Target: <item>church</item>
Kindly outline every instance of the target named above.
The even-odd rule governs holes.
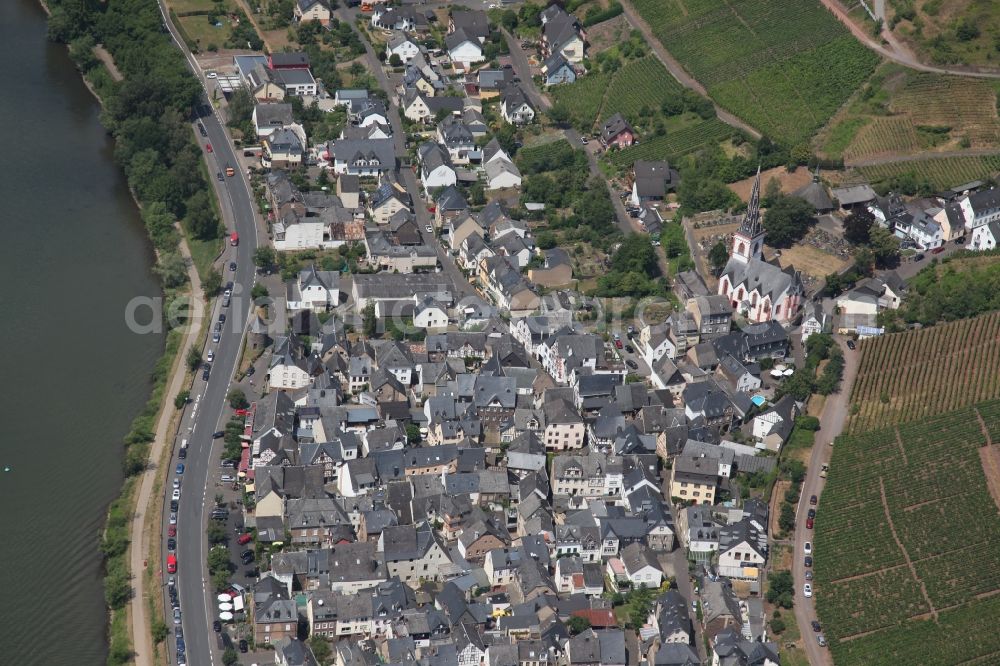
[[[791,267],[784,269],[763,259],[763,250],[765,233],[760,218],[760,170],[759,167],[747,210],[741,225],[734,235],[729,260],[720,277],[718,293],[728,297],[736,311],[752,322],[764,322],[773,320],[785,325],[791,324],[797,315],[804,299],[804,290],[799,273]]]

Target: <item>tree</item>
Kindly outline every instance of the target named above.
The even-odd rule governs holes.
[[[389,65],[393,67],[400,67],[403,63],[401,57],[396,53],[391,53],[389,60]]]
[[[869,243],[870,233],[874,221],[874,216],[867,211],[859,211],[851,214],[844,220],[844,237],[849,242],[856,245],[862,245]]]
[[[729,250],[725,243],[720,240],[712,247],[709,253],[708,258],[713,268],[714,272],[718,274],[726,265],[729,259]]]
[[[769,578],[769,585],[766,597],[769,602],[784,608],[791,608],[794,589],[794,581],[790,571],[778,571],[771,574]]]
[[[260,283],[256,283],[251,291],[251,298],[255,301],[267,297],[269,294],[267,288],[264,284]]]
[[[374,301],[369,301],[363,311],[363,332],[366,337],[374,337],[377,331],[377,320]]]
[[[780,634],[784,632],[786,628],[785,622],[779,617],[772,619],[770,623],[772,632],[776,634]]]
[[[789,247],[795,242],[801,239],[815,221],[814,209],[810,203],[800,197],[790,196],[778,196],[767,210],[764,219],[764,226],[766,230],[768,243],[775,247]]]
[[[151,632],[154,643],[158,644],[164,642],[169,632],[169,630],[165,622],[159,618],[153,620],[151,628]]]
[[[243,391],[238,388],[233,388],[228,394],[227,398],[231,407],[234,409],[246,409],[250,404]]]
[[[820,430],[820,421],[816,416],[803,415],[796,418],[795,422],[795,426],[803,430],[814,432]]]
[[[325,638],[315,633],[309,640],[309,645],[318,664],[323,665],[330,661],[332,654],[330,646]]]
[[[207,191],[202,189],[189,198],[185,204],[187,225],[191,233],[196,237],[203,240],[211,240],[221,236],[221,226],[216,215]]]
[[[567,105],[562,101],[558,101],[549,109],[548,113],[549,117],[553,124],[560,126],[567,124],[572,119],[572,114]]]
[[[875,225],[870,232],[869,246],[874,256],[874,261],[877,268],[884,269],[888,269],[893,268],[899,264],[900,258],[900,240],[885,228],[879,225]]]
[[[420,427],[413,423],[408,423],[406,426],[407,441],[411,444],[417,444],[421,438]]]
[[[223,544],[228,540],[228,532],[226,529],[225,525],[218,521],[211,520],[206,531],[206,535],[209,543],[212,546]]]
[[[232,647],[230,647],[225,650],[222,657],[222,661],[225,666],[233,666],[238,663],[239,659],[238,652]]]
[[[202,362],[202,357],[200,351],[193,347],[189,349],[186,361],[189,369],[194,370],[200,366]]]
[[[557,241],[555,234],[547,230],[539,233],[536,239],[537,247],[542,250],[550,249],[556,247]]]
[[[205,295],[210,297],[216,295],[220,290],[222,286],[222,276],[220,272],[214,268],[209,270],[209,271],[202,281],[202,287]]]
[[[518,15],[512,10],[508,9],[503,11],[500,17],[500,24],[508,31],[512,31],[518,26]]]
[[[646,236],[638,234],[629,234],[622,242],[611,259],[612,270],[623,273],[634,272],[650,276],[659,276],[659,270],[655,251]]]
[[[277,254],[271,246],[267,245],[260,245],[255,251],[253,257],[254,264],[259,268],[266,271],[271,271],[277,262]]]
[[[779,519],[779,526],[783,531],[788,532],[793,530],[795,525],[795,512],[793,506],[787,503],[782,503]]]
[[[174,402],[175,408],[179,410],[183,408],[187,403],[190,398],[190,391],[184,390],[178,393],[175,398]]]
[[[175,289],[187,283],[188,276],[187,271],[187,265],[183,257],[178,252],[168,252],[161,254],[160,260],[154,268],[162,283],[165,289]]]
[[[578,616],[573,616],[566,622],[566,626],[572,635],[576,635],[585,631],[591,627],[591,623],[587,618]]]
[[[782,189],[780,180],[777,178],[772,176],[767,182],[761,203],[764,207],[768,207],[773,204],[776,200],[782,196]]]
[[[482,183],[476,182],[469,189],[470,203],[475,206],[485,205],[486,201],[484,187]]]

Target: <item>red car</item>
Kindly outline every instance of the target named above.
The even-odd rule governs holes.
[[[806,525],[807,529],[813,529],[814,521],[815,520],[811,518],[807,518]]]
[[[241,545],[245,545],[253,540],[252,534],[248,533],[243,533],[238,539],[238,543]]]
[[[177,560],[175,555],[171,554],[167,558],[167,572],[171,574],[176,573],[177,569]]]
[[[235,411],[235,415],[238,416],[246,416],[249,412],[245,409],[238,409],[236,410]]]
[[[170,525],[169,524],[167,533],[168,537],[176,537],[177,531],[177,529],[176,525]]]
[[[212,153],[213,151],[212,145],[210,144],[206,144],[206,150],[208,153]]]
[[[621,340],[617,338],[614,342],[615,346],[619,350],[623,348],[623,344]]]

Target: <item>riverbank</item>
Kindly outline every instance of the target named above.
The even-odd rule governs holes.
[[[191,211],[195,194],[211,191],[202,170],[190,168],[192,159],[201,158],[192,134],[181,143],[182,130],[192,131],[184,119],[195,101],[199,89],[174,50],[156,34],[140,32],[156,5],[145,0],[122,0],[70,23],[60,0],[39,0],[49,17],[49,40],[65,43],[87,87],[105,110],[101,120],[116,141],[115,157],[125,173],[156,253],[156,271],[164,285],[163,312],[173,312],[186,305],[183,321],[169,323],[165,349],[154,369],[150,396],[125,437],[125,479],[121,493],[109,509],[101,550],[105,558],[105,598],[110,612],[108,664],[155,663],[154,642],[165,639],[165,622],[155,609],[163,607],[145,594],[147,577],[160,566],[158,547],[153,561],[148,554],[154,528],[146,528],[158,519],[162,503],[150,501],[169,473],[161,462],[170,441],[176,409],[174,398],[190,375],[184,360],[198,338],[205,309],[200,282],[178,220]],[[159,72],[119,70],[117,64],[135,62],[127,56],[135,49],[159,62]],[[143,82],[148,90],[146,100],[113,100],[119,89],[118,80]],[[159,137],[142,136],[140,144],[129,134],[133,124],[124,121],[141,118],[154,121]],[[99,13],[118,13],[119,22],[108,21],[119,33],[97,32]],[[129,153],[136,146],[164,146],[150,157],[147,150]],[[163,111],[171,108],[179,112],[173,119]]]

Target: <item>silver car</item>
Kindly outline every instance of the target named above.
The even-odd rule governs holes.
[[[173,621],[175,625],[181,625],[181,612],[180,608],[175,608],[173,612]]]

